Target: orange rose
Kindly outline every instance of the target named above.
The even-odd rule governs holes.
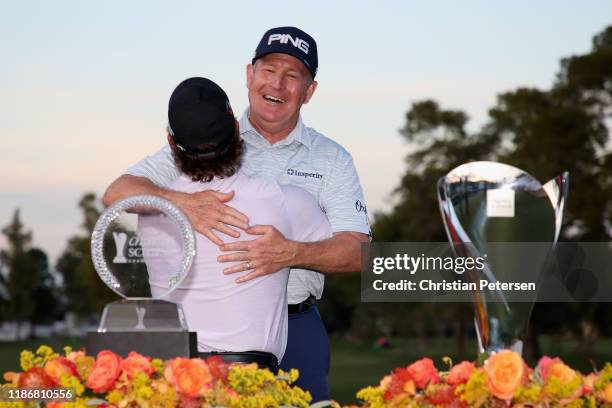
[[[211,373],[214,377],[223,381],[227,381],[228,376],[229,372],[229,365],[220,357],[216,355],[212,355],[206,359],[206,363]]]
[[[6,381],[11,383],[15,386],[17,386],[19,378],[19,373],[8,371],[3,374],[3,379]]]
[[[555,363],[562,363],[561,359],[557,357],[553,358],[551,358],[547,356],[543,356],[539,361],[536,370],[539,371],[540,377],[544,383],[547,379],[548,379],[549,375],[548,371],[550,366]]]
[[[437,407],[443,407],[448,408],[462,406],[461,402],[455,394],[455,387],[445,384],[439,384],[428,388],[428,393],[427,402]]]
[[[528,371],[525,363],[519,354],[509,350],[503,350],[488,358],[485,364],[484,368],[486,375],[488,388],[494,396],[503,400],[511,400],[518,387],[524,385],[527,379]]]
[[[179,392],[190,398],[194,398],[199,395],[202,395],[205,390],[209,388],[212,382],[213,378],[207,366],[203,360],[197,359],[175,358],[168,363],[164,374],[167,380],[176,387]]]
[[[544,379],[546,380],[551,377],[555,377],[564,382],[568,382],[574,380],[578,374],[572,369],[568,366],[561,362],[555,362],[550,365],[547,370],[546,376]]]
[[[127,358],[121,361],[121,368],[127,375],[130,380],[132,379],[137,372],[144,372],[149,378],[155,370],[151,362],[152,359],[150,357],[146,357],[136,352],[130,352]]]
[[[85,352],[83,350],[80,350],[76,351],[72,351],[65,357],[69,360],[76,363],[78,359],[79,359],[86,356]]]
[[[86,386],[98,393],[105,393],[111,389],[121,372],[121,357],[108,350],[99,352],[89,375],[86,381]]]
[[[386,382],[384,390],[383,399],[388,402],[392,400],[396,397],[415,395],[416,391],[415,384],[406,368],[397,368]]]
[[[392,379],[392,376],[390,375],[386,375],[386,376],[382,378],[379,384],[379,386],[382,390],[386,390]]]
[[[474,364],[468,361],[464,361],[457,365],[453,366],[448,375],[446,381],[449,384],[455,386],[461,384],[467,383],[474,369]]]
[[[178,406],[181,408],[201,408],[202,404],[196,399],[195,398],[191,398],[181,394],[179,397]]]
[[[34,367],[20,374],[18,380],[18,388],[50,388],[55,385],[53,380],[42,368],[38,367]]]
[[[428,358],[424,358],[417,361],[407,367],[407,371],[417,387],[423,389],[429,383],[433,384],[437,384],[440,380],[438,372],[434,365],[432,360]]]
[[[77,369],[76,364],[65,357],[57,357],[47,362],[44,367],[45,372],[54,380],[56,384],[60,384],[61,376],[63,375],[67,375],[79,378],[79,375]]]
[[[606,385],[606,386],[603,390],[599,392],[598,396],[603,402],[608,403],[612,403],[612,383],[610,383]]]
[[[189,359],[180,357],[170,360],[166,365],[164,375],[167,381],[174,385],[176,382],[176,378],[179,372],[185,370],[187,367]]]

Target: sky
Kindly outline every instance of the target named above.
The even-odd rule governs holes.
[[[290,25],[299,27],[316,38],[319,54],[318,88],[311,102],[302,109],[303,122],[343,145],[353,156],[363,186],[369,213],[388,210],[393,201],[391,192],[399,182],[408,148],[398,132],[412,102],[432,98],[446,109],[462,109],[472,118],[467,127],[474,131],[486,122],[488,109],[494,105],[497,94],[523,86],[547,88],[554,82],[561,58],[590,51],[592,37],[612,22],[612,1],[525,1],[503,2],[479,1],[351,1],[267,2],[145,1],[0,1],[0,226],[7,225],[18,207],[26,228],[33,231],[33,244],[46,251],[53,262],[65,247],[68,238],[80,232],[81,215],[76,204],[85,192],[101,195],[107,186],[130,165],[164,145],[168,98],[176,85],[190,76],[207,76],[225,88],[238,115],[248,106],[244,71],[262,34],[270,27]],[[0,234],[0,248],[7,243]]]

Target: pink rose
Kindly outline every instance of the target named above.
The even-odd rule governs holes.
[[[415,384],[418,388],[423,389],[428,383],[435,384],[439,383],[440,379],[439,374],[437,370],[434,365],[432,360],[428,358],[424,358],[417,361],[408,366],[407,370]]]
[[[109,350],[106,350],[99,352],[89,375],[85,385],[97,393],[105,393],[111,389],[121,372],[121,357]]]

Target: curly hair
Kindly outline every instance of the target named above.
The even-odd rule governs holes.
[[[205,155],[214,151],[216,147],[215,145],[205,144],[199,145],[196,154],[191,154],[180,150],[171,142],[172,155],[179,170],[189,177],[195,182],[209,182],[215,177],[223,178],[230,177],[236,173],[241,165],[244,148],[244,142],[237,133],[235,137],[225,149],[211,157],[198,157],[198,155]]]

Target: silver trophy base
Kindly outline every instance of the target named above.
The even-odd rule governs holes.
[[[197,357],[197,332],[189,332],[182,308],[179,304],[157,299],[123,299],[106,305],[97,332],[87,332],[86,349],[88,354],[95,356],[102,350],[110,350],[124,357],[133,351],[149,357],[166,359],[178,357]]]
[[[181,305],[166,301],[157,299],[124,299],[107,304],[104,309],[98,329],[98,332],[152,331],[188,331],[186,320]]]
[[[164,359],[164,360],[179,357],[194,358],[198,356],[197,343],[197,332],[137,331],[126,331],[124,332],[88,332],[86,340],[86,351],[88,355],[96,356],[101,351],[106,350],[110,350],[123,357],[127,357],[130,352],[134,351],[148,357]]]

